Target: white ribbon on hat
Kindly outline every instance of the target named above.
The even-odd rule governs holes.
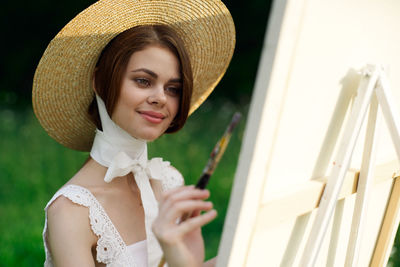
[[[147,159],[147,141],[138,139],[131,136],[112,121],[107,112],[104,103],[100,97],[96,95],[103,131],[97,129],[93,145],[90,154],[92,158],[100,164],[108,168],[104,180],[110,182],[117,177],[126,175],[132,171],[135,180],[140,191],[141,198],[143,205],[145,217],[145,226],[147,242],[147,249],[148,267],[158,266],[157,265],[162,255],[162,250],[151,229],[151,226],[158,213],[158,204],[151,186],[149,179],[153,179],[160,180],[164,179],[164,175],[165,169],[171,164],[164,161],[160,158]]]

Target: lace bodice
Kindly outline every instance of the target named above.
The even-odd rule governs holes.
[[[45,267],[52,267],[53,266],[51,255],[48,249],[47,242],[47,208],[60,196],[64,196],[74,203],[89,208],[89,219],[91,228],[93,232],[98,238],[96,249],[97,255],[96,259],[98,262],[106,264],[107,267],[125,267],[129,266],[136,267],[143,267],[137,265],[134,258],[127,248],[127,246],[105,211],[99,202],[89,190],[83,187],[76,185],[66,185],[57,192],[48,203],[45,208],[46,214],[45,224],[43,232],[43,236],[46,255]],[[173,168],[169,168],[169,172],[166,177],[162,182],[162,186],[163,190],[167,190],[179,186],[183,184],[183,179],[179,172]]]

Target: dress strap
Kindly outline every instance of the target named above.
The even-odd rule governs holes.
[[[92,193],[87,189],[81,186],[75,185],[66,185],[59,190],[52,198],[46,206],[45,209],[46,213],[48,208],[56,198],[62,195],[72,201],[73,203],[81,205],[89,209],[89,216],[91,228],[93,232],[98,238],[96,249],[97,253],[96,261],[107,264],[107,266],[135,266],[133,260],[126,251],[127,247],[122,238],[104,209]],[[47,226],[47,218],[45,224],[44,237]]]
[[[184,179],[181,173],[176,169],[172,166],[171,165],[164,169],[164,176],[165,178],[161,180],[163,192],[164,191],[178,187],[182,186],[184,183]]]

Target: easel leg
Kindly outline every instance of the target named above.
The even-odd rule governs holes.
[[[400,220],[400,180],[396,178],[393,185],[392,190],[387,207],[373,255],[371,259],[370,266],[376,267],[381,266],[385,266],[388,260],[397,230]],[[399,114],[393,101],[393,97],[389,89],[389,85],[385,73],[382,72],[376,92],[377,97],[390,132],[398,158],[400,160],[400,121]]]
[[[314,266],[317,256],[335,207],[343,182],[344,177],[348,169],[352,153],[368,107],[369,106],[372,94],[375,88],[379,72],[374,67],[372,74],[364,76],[358,89],[358,94],[355,100],[354,106],[344,132],[343,138],[339,150],[336,164],[333,168],[322,197],[315,221],[304,251],[300,266],[305,267],[309,267]]]
[[[348,267],[358,266],[358,261],[362,236],[364,232],[365,218],[368,205],[368,200],[370,195],[370,191],[374,170],[376,150],[377,141],[379,133],[380,117],[378,113],[378,103],[376,97],[374,96],[371,102],[370,111],[366,133],[366,138],[364,147],[363,158],[358,182],[356,199],[352,221],[351,229],[345,262],[345,266]]]
[[[398,111],[393,101],[393,97],[389,89],[389,85],[386,77],[384,73],[382,73],[379,82],[378,86],[376,90],[376,94],[380,105],[391,135],[392,140],[394,144],[399,161],[400,159],[400,119]]]
[[[394,179],[394,180],[392,189],[380,231],[378,237],[374,251],[370,263],[370,267],[379,267],[386,266],[388,260],[391,252],[391,247],[392,247],[397,230],[400,220],[400,178],[398,177]]]

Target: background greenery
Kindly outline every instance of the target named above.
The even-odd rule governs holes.
[[[0,64],[0,266],[42,266],[44,258],[44,253],[41,234],[44,220],[43,208],[54,192],[72,176],[87,158],[87,154],[66,149],[48,137],[34,116],[31,105],[31,86],[35,68],[48,43],[64,25],[84,8],[95,2],[94,0],[61,0],[56,2],[48,0],[26,1],[3,0],[0,11],[0,23],[2,34]],[[244,114],[244,118],[233,136],[229,147],[210,183],[211,198],[219,214],[217,219],[203,229],[207,246],[207,258],[215,256],[217,250],[222,229],[237,161],[247,113],[268,17],[271,0],[224,0],[235,21],[237,33],[237,44],[232,62],[224,78],[208,100],[189,119],[184,129],[176,134],[164,136],[149,146],[150,156],[160,156],[168,160],[183,173],[189,185],[198,178],[212,148],[223,132],[233,113],[238,109]],[[400,266],[399,241],[397,236],[391,260],[394,266]]]

